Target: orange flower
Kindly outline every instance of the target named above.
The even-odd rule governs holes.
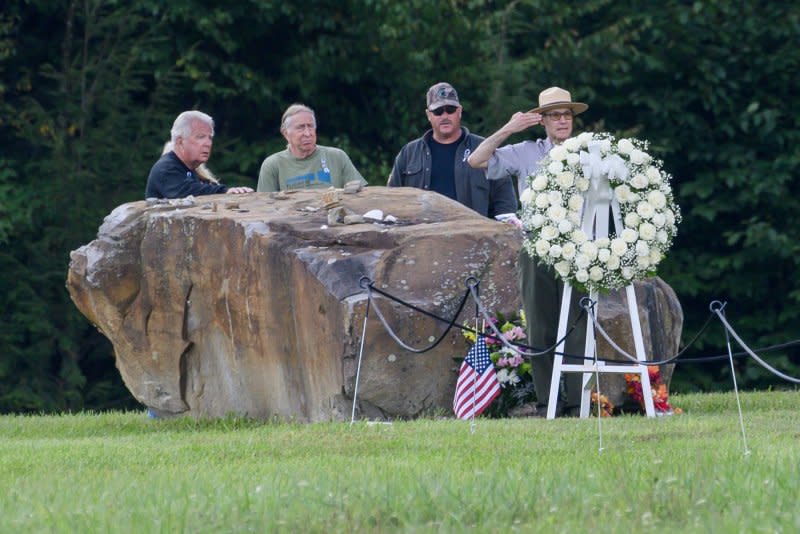
[[[648,366],[648,374],[651,384],[651,391],[654,404],[654,408],[657,413],[682,413],[681,409],[674,409],[668,402],[669,395],[666,384],[662,383],[659,366]],[[628,395],[644,409],[644,400],[641,383],[641,377],[637,374],[625,374]]]
[[[611,417],[613,414],[614,406],[609,400],[606,396],[601,394],[600,397],[600,413],[601,417]],[[596,414],[595,408],[597,407],[598,399],[596,390],[593,390],[591,394],[592,412]]]

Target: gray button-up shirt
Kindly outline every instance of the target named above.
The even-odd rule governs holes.
[[[491,181],[511,176],[518,179],[518,191],[520,195],[528,187],[527,176],[534,174],[538,170],[540,162],[554,146],[549,138],[532,141],[526,141],[501,147],[496,150],[488,162],[487,177]]]

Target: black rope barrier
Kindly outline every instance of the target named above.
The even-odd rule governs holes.
[[[419,353],[426,352],[437,346],[450,330],[454,328],[477,335],[486,335],[485,332],[474,329],[464,325],[455,324],[456,319],[463,309],[467,298],[471,293],[470,280],[475,281],[475,288],[480,283],[473,275],[464,280],[468,287],[456,313],[452,319],[446,319],[403,300],[389,293],[374,286],[374,282],[364,275],[359,282],[360,287],[367,290],[368,298],[372,301],[371,293],[374,292],[396,303],[418,312],[439,322],[447,324],[448,326],[437,341],[425,349],[417,349],[409,347],[403,342],[397,338],[395,334],[387,324],[383,324],[397,343],[413,352]],[[551,346],[545,349],[541,349],[521,343],[506,340],[501,334],[492,337],[498,337],[505,343],[511,345],[518,351],[535,351],[548,356],[555,354],[590,360],[594,359],[580,355],[572,355],[554,351],[561,341],[568,339],[586,312],[581,310],[578,316],[570,326],[562,339],[557,341]],[[373,301],[373,308],[376,314],[380,313]],[[476,299],[476,317],[480,307]]]
[[[491,336],[525,356],[534,357],[560,355],[564,357],[589,361],[599,361],[612,364],[621,362],[617,359],[598,358],[580,354],[572,354],[554,349],[571,336],[584,315],[589,314],[594,321],[596,327],[607,337],[591,311],[597,303],[587,297],[581,298],[579,315],[571,324],[563,337],[547,348],[543,349],[522,343],[505,339],[497,329],[486,311],[482,306],[478,293],[479,281],[472,275],[465,279],[466,290],[459,303],[457,310],[450,320],[421,308],[375,286],[373,281],[364,275],[359,281],[359,286],[367,291],[369,300],[373,303],[373,308],[392,337],[402,346],[408,350],[417,353],[422,353],[433,349],[444,339],[451,329],[456,328],[463,332],[487,336],[486,332],[471,328],[465,325],[456,324],[457,319],[471,294],[476,305],[476,318],[482,313],[488,325],[495,333]],[[447,325],[443,333],[430,345],[421,349],[410,347],[399,339],[380,313],[373,299],[373,292],[378,294],[400,305]],[[712,319],[719,316],[726,304],[715,300],[710,304],[710,314],[693,338],[676,354],[668,358],[645,360],[632,359],[636,364],[659,366],[686,363],[707,363],[735,357],[753,357],[752,352],[767,352],[800,345],[800,339],[790,341],[761,348],[744,350],[729,354],[721,354],[706,356],[684,357],[685,352],[696,343],[710,326]],[[610,338],[606,337],[615,351],[629,359],[633,358],[617,346]],[[728,328],[727,322],[723,322],[723,326]],[[526,353],[532,350],[535,354]]]

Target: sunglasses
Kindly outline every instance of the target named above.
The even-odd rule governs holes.
[[[454,114],[458,110],[458,106],[446,105],[430,111],[436,116],[440,116],[444,113],[450,114]]]

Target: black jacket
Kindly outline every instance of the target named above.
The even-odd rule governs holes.
[[[170,151],[162,156],[153,166],[148,177],[145,194],[145,198],[180,198],[192,195],[196,196],[220,193],[225,193],[228,187],[223,184],[216,184],[204,182],[198,179],[194,174],[177,156],[174,152]]]
[[[497,215],[517,212],[517,201],[511,178],[488,181],[484,169],[474,169],[468,164],[467,159],[472,151],[483,141],[482,137],[470,133],[466,128],[462,127],[463,137],[457,149],[454,164],[455,185],[457,201],[484,216],[493,218]],[[432,130],[428,130],[422,137],[405,145],[397,155],[391,175],[390,186],[399,187],[413,187],[430,190],[431,174],[431,153],[428,143],[432,136]]]

